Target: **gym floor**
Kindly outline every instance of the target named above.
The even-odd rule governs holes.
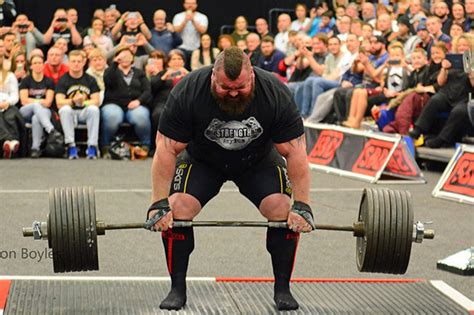
[[[56,159],[22,160],[0,161],[0,234],[0,275],[53,275],[51,258],[44,257],[47,241],[33,241],[22,236],[22,227],[30,226],[33,220],[45,221],[48,211],[48,191],[50,187],[91,185],[96,188],[97,219],[110,223],[131,222],[142,222],[150,200],[150,177],[151,159],[136,162],[99,160],[91,161],[83,159],[72,161]],[[318,231],[302,236],[297,256],[293,278],[369,278],[442,280],[468,298],[474,300],[474,289],[471,278],[436,269],[437,261],[472,246],[474,242],[474,207],[431,197],[431,193],[442,173],[425,171],[426,184],[386,185],[394,189],[408,189],[412,194],[416,220],[434,222],[427,227],[437,230],[435,240],[426,240],[421,244],[413,244],[410,264],[405,275],[368,274],[358,272],[355,260],[355,239],[348,232]],[[191,257],[188,277],[272,277],[270,258],[265,248],[265,228],[195,228],[196,247]],[[160,234],[141,230],[109,231],[99,238],[100,271],[77,274],[73,276],[167,276],[167,272]],[[312,171],[312,206],[317,223],[351,225],[357,218],[362,187],[382,187],[351,179]],[[232,183],[226,183],[220,194],[207,205],[196,220],[263,220],[258,211],[240,194]]]

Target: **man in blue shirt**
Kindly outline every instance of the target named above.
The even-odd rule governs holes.
[[[174,30],[174,26],[170,23],[166,23],[166,12],[162,9],[155,11],[153,19],[154,25],[155,26],[151,31],[152,35],[150,43],[154,48],[164,51],[167,55],[172,49],[176,48],[183,43],[181,36]]]

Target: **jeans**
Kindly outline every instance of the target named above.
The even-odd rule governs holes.
[[[151,128],[150,113],[147,107],[141,105],[134,109],[128,109],[124,114],[124,110],[119,106],[115,104],[107,104],[102,106],[101,125],[101,146],[105,146],[110,144],[112,138],[115,135],[124,119],[134,127],[134,130],[142,145],[146,145],[150,146]]]
[[[296,89],[295,96],[295,101],[301,114],[304,119],[311,115],[313,108],[318,96],[324,92],[331,89],[335,88],[339,86],[339,81],[335,81],[329,80],[319,77],[308,77],[304,82],[303,86]]]
[[[98,137],[100,118],[100,111],[99,107],[92,105],[86,107],[82,109],[73,109],[68,105],[64,105],[59,110],[59,114],[65,138],[65,144],[70,145],[75,145],[75,139],[74,128],[80,123],[86,123],[87,127],[87,146],[98,146]]]
[[[44,133],[44,129],[49,134],[54,128],[51,122],[51,110],[38,103],[33,103],[22,106],[19,110],[24,119],[32,124],[32,145],[31,149],[35,150],[39,150]]]

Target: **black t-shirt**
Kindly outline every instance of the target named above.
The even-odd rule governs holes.
[[[41,81],[35,81],[31,75],[29,75],[22,80],[19,87],[19,90],[28,89],[28,98],[40,99],[44,99],[46,96],[47,90],[54,90],[54,82],[52,79],[45,76],[43,78]]]
[[[56,93],[60,93],[65,95],[67,99],[72,99],[79,93],[84,95],[86,100],[90,99],[92,94],[100,92],[96,79],[88,74],[84,73],[82,77],[77,79],[71,77],[69,73],[66,73],[60,78],[56,87]]]
[[[448,78],[446,83],[440,88],[439,93],[442,93],[446,95],[453,106],[457,103],[463,101],[467,101],[469,93],[472,93],[473,91],[468,75],[461,70],[455,69],[450,69],[448,72]]]
[[[254,165],[269,153],[274,147],[273,143],[284,143],[301,136],[304,132],[302,120],[288,88],[281,83],[274,75],[258,68],[254,67],[255,77],[255,97],[243,114],[235,117],[230,116],[222,111],[210,92],[212,66],[208,66],[192,72],[181,80],[171,92],[160,120],[159,130],[164,135],[179,142],[188,143],[187,150],[191,157],[197,160],[230,173],[239,172]]]
[[[50,47],[54,46],[54,43],[60,38],[64,38],[68,43],[68,51],[70,51],[74,49],[75,47],[72,43],[72,35],[70,29],[66,29],[62,31],[60,30],[55,30],[53,33],[52,38],[52,42],[50,46]]]

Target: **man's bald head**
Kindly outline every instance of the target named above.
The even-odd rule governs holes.
[[[218,55],[215,61],[214,66],[214,72],[218,72],[223,70],[227,78],[231,80],[236,80],[240,75],[243,69],[251,70],[251,65],[250,61],[248,57],[242,50],[237,47],[232,46],[226,49]]]

